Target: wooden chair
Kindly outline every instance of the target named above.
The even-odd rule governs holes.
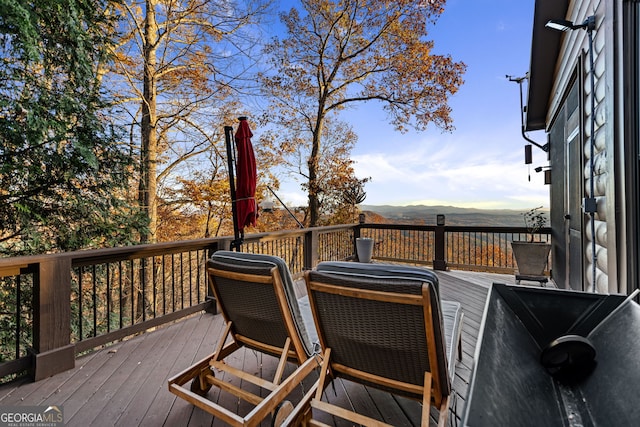
[[[439,410],[439,425],[445,425],[448,414],[455,364],[455,346],[458,346],[458,357],[462,358],[461,343],[462,310],[459,303],[439,300],[437,275],[425,269],[395,265],[347,263],[321,263],[315,271],[306,272],[305,278],[312,310],[323,352],[323,365],[314,396],[296,407],[295,413],[305,411],[304,424],[319,425],[312,419],[313,411],[323,411],[355,423],[365,425],[385,425],[380,421],[323,401],[322,392],[334,378],[342,378],[422,401],[423,405],[421,424],[428,427],[431,404]]]
[[[319,363],[312,357],[317,350],[317,338],[307,303],[296,299],[291,276],[285,262],[278,257],[236,252],[220,251],[215,253],[207,263],[209,282],[225,321],[226,327],[215,352],[182,372],[169,379],[168,385],[171,392],[219,418],[227,424],[236,426],[257,425],[271,413],[274,425],[279,425],[281,421],[294,407],[291,403],[284,400]],[[278,357],[279,361],[273,380],[266,380],[225,363],[225,359],[242,347],[245,347]],[[207,393],[213,386],[255,406],[245,417],[206,398]],[[214,369],[252,383],[267,391],[267,397],[261,397],[232,384],[227,380],[216,377]],[[283,379],[283,374],[288,360],[300,366],[289,376]]]

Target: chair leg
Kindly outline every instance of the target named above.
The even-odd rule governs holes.
[[[439,409],[439,414],[438,427],[446,427],[448,415],[449,415],[449,410],[450,396],[445,396],[447,397],[443,397],[441,405]]]
[[[423,386],[422,416],[421,421],[421,427],[429,427],[429,413],[431,405],[431,397],[432,377],[430,372],[425,372]]]

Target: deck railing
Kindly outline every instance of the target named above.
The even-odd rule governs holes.
[[[78,354],[147,330],[202,310],[216,311],[214,300],[209,296],[205,267],[207,258],[215,251],[229,248],[232,238],[227,237],[116,248],[80,251],[48,255],[0,259],[0,379],[28,371],[36,381],[73,367]],[[293,275],[299,278],[305,269],[312,269],[319,261],[355,259],[355,238],[370,237],[375,240],[374,260],[429,265],[437,269],[454,268],[512,273],[515,266],[508,241],[522,239],[527,230],[519,228],[390,225],[386,224],[351,224],[345,225],[246,235],[242,250],[248,252],[274,254],[286,260]],[[550,230],[543,229],[537,239],[549,241]]]
[[[374,247],[373,258],[382,261],[427,265],[440,270],[448,268],[478,271],[485,271],[510,274],[515,272],[516,266],[511,247],[510,242],[531,239],[525,227],[488,227],[371,224],[363,224],[360,228],[360,236],[374,239]],[[535,241],[550,242],[552,232],[547,228],[543,228],[533,236]],[[551,268],[551,258],[547,268]]]

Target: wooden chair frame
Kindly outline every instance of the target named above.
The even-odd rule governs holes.
[[[208,267],[209,283],[221,309],[226,325],[215,352],[188,368],[168,380],[169,391],[220,419],[231,426],[257,426],[268,414],[274,414],[274,425],[279,425],[287,413],[283,413],[275,419],[278,407],[289,394],[313,371],[321,364],[315,357],[308,357],[296,328],[288,306],[279,271],[277,267],[272,268],[269,276],[236,272]],[[219,297],[216,277],[239,281],[256,283],[273,287],[279,303],[283,320],[289,334],[282,348],[272,346],[236,333],[223,301]],[[244,346],[275,356],[280,359],[273,379],[270,381],[228,365],[223,360]],[[253,405],[254,409],[243,417],[202,396],[213,386]],[[269,392],[265,398],[242,389],[226,381],[216,378],[213,369],[217,370],[249,382]],[[294,372],[283,380],[286,363],[290,360],[300,365]],[[191,386],[184,386],[191,381]],[[291,404],[289,411],[294,408]]]
[[[437,356],[430,291],[430,286],[423,282],[420,294],[410,294],[378,291],[334,285],[310,280],[310,272],[306,272],[305,277],[312,309],[323,350],[323,363],[320,376],[315,387],[315,392],[310,391],[296,407],[286,423],[292,421],[294,414],[304,425],[319,426],[324,424],[312,419],[312,409],[325,412],[357,424],[369,426],[388,426],[380,421],[327,402],[322,401],[323,392],[333,379],[345,375],[351,378],[359,379],[366,383],[378,385],[385,389],[391,389],[410,394],[422,396],[422,407],[421,426],[429,426],[429,414],[432,403],[439,411],[438,425],[445,427],[447,419],[450,401],[449,396],[444,394],[442,384],[440,384],[440,370],[448,368],[437,363]],[[421,386],[379,376],[333,362],[331,358],[331,348],[327,347],[322,329],[318,322],[317,307],[313,299],[313,291],[335,294],[346,297],[422,306],[424,315],[425,329],[431,372],[424,372],[424,381]],[[461,360],[461,333],[457,343],[459,357]]]

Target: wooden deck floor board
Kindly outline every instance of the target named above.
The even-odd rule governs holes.
[[[0,402],[1,405],[21,405],[25,402],[31,402],[28,404],[37,405],[43,404],[49,400],[58,399],[58,395],[65,387],[67,383],[71,382],[81,374],[85,372],[91,372],[98,367],[94,359],[97,353],[93,353],[76,361],[74,369],[63,372],[51,378],[35,383],[25,379],[18,380],[19,386],[14,388],[12,383],[0,386],[0,395],[5,396]],[[62,404],[62,399],[60,399],[58,404]],[[71,386],[68,390],[74,390]],[[61,394],[59,398],[65,398]]]
[[[143,378],[145,374],[136,375],[136,371],[147,371],[140,368],[143,362],[151,361],[154,353],[158,352],[164,342],[170,342],[186,330],[190,330],[190,326],[186,323],[172,331],[168,329],[159,331],[164,335],[158,340],[140,339],[140,344],[131,351],[126,351],[132,345],[120,345],[107,351],[108,359],[103,366],[93,377],[93,381],[88,384],[80,386],[74,395],[67,399],[71,406],[71,410],[67,412],[67,404],[65,403],[65,417],[68,417],[70,425],[90,425],[96,422],[100,422],[102,418],[110,414],[110,406],[125,396],[133,394],[134,390],[129,392],[132,385],[128,383]],[[78,407],[78,403],[86,399],[92,403]]]
[[[215,336],[223,326],[221,316],[217,316],[214,321],[198,321],[189,339],[200,341],[195,353],[184,352],[165,373],[163,366],[158,366],[157,371],[157,375],[164,377],[162,383],[166,385],[168,379],[174,372],[178,372],[195,363],[215,351],[214,342]],[[168,417],[171,408],[174,402],[173,395],[160,389],[139,425],[155,426],[162,425]]]
[[[166,386],[166,381],[163,385],[160,381],[152,381],[159,375],[164,377],[168,374],[158,369],[158,365],[171,358],[175,358],[182,347],[188,343],[187,338],[191,335],[189,331],[193,328],[194,322],[192,318],[187,322],[182,322],[172,325],[171,329],[175,329],[175,333],[167,336],[165,340],[155,343],[146,354],[144,358],[130,360],[131,364],[128,366],[131,370],[125,382],[102,412],[101,418],[106,418],[120,425],[138,425],[139,421],[150,405],[152,397],[156,395],[162,386]],[[136,416],[130,412],[133,404],[138,412],[138,423],[135,422]]]
[[[103,410],[128,379],[129,370],[126,362],[131,356],[141,360],[152,349],[153,340],[139,340],[140,344],[136,346],[130,345],[119,346],[108,351],[101,367],[81,384],[65,384],[68,389],[75,390],[63,403],[65,414],[70,423],[77,425],[90,425],[93,419],[101,415]],[[79,381],[84,379],[78,376]],[[90,400],[92,404],[87,404]]]
[[[189,404],[181,399],[172,399],[170,407],[164,425],[170,427],[181,421],[188,420],[184,425],[194,427],[211,426],[213,421],[211,416],[204,411]],[[223,325],[223,320],[220,316],[216,316],[221,325],[212,323],[192,363],[194,363],[203,359],[214,352],[218,343]],[[218,400],[219,390],[215,389],[210,391],[209,396],[214,402]],[[188,364],[180,367],[177,371],[178,372],[191,366]],[[169,398],[173,398],[175,396],[169,392],[164,394]]]
[[[387,423],[392,423],[396,426],[401,427],[405,426],[410,427],[414,425],[407,416],[407,413],[416,413],[415,408],[405,412],[402,402],[409,401],[409,399],[399,398],[379,390],[372,388],[367,388],[367,391],[370,397],[378,408],[382,416],[382,420]],[[410,402],[418,404],[415,400]]]
[[[167,399],[167,406],[174,398],[167,395],[167,379],[175,373],[181,371],[184,365],[189,365],[195,362],[194,357],[203,340],[203,335],[200,331],[209,331],[206,327],[197,327],[203,324],[199,320],[195,325],[183,331],[171,342],[165,344],[159,353],[160,357],[153,361],[155,365],[140,387],[147,392],[135,394],[118,420],[118,424],[130,426],[139,425],[146,416],[153,416],[150,410],[157,398]],[[190,346],[194,350],[182,351]]]
[[[74,369],[36,383],[20,380],[0,386],[0,405],[60,405],[64,408],[66,426],[106,425],[149,426],[216,426],[222,424],[207,413],[170,393],[166,379],[213,352],[222,330],[222,316],[202,313],[78,358]],[[441,297],[461,302],[464,311],[463,336],[463,360],[457,364],[453,387],[458,396],[454,414],[449,417],[459,419],[464,409],[479,330],[488,290],[492,282],[513,283],[515,278],[511,275],[449,271],[439,272]],[[327,401],[373,413],[375,417],[395,425],[410,426],[419,423],[421,406],[419,402],[398,397],[343,380],[337,380],[335,394],[331,385],[325,392]],[[272,379],[277,359],[247,350],[237,352],[229,362]],[[236,400],[227,393],[217,393],[213,389],[207,397],[244,414],[249,409],[245,405],[239,407]],[[330,425],[351,425],[339,423],[330,416],[319,416],[321,420]],[[304,392],[301,387],[291,395],[298,398]],[[288,363],[287,372],[292,372],[296,366]],[[269,425],[270,418],[261,425]],[[224,378],[229,381],[239,381],[231,378]],[[438,411],[432,410],[432,418]]]

